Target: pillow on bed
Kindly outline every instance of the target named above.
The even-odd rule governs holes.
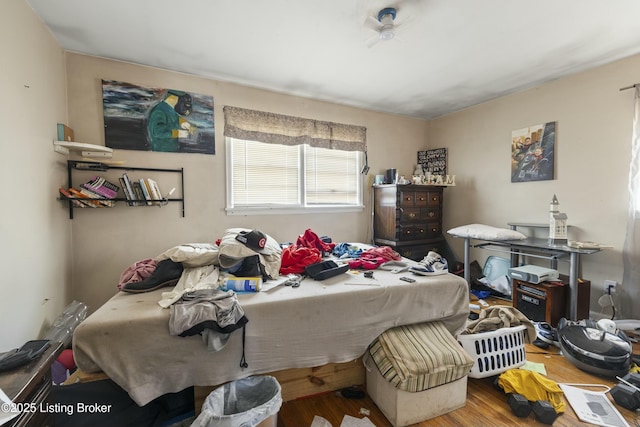
[[[485,240],[521,240],[526,239],[526,236],[519,232],[511,229],[499,228],[482,224],[470,224],[461,226],[448,230],[448,233],[454,236],[466,238],[466,237]]]

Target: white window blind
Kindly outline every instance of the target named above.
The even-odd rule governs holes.
[[[362,207],[362,191],[360,174],[361,164],[361,153],[354,151],[344,151],[310,147],[306,145],[291,146],[265,143],[227,138],[227,152],[230,158],[229,165],[229,178],[230,182],[228,208],[239,209],[245,208],[252,209],[260,208],[299,209],[318,207]]]
[[[360,203],[359,196],[359,176],[360,165],[358,152],[333,150],[305,146],[305,168],[306,204],[313,205],[333,204],[338,205],[356,205]]]
[[[232,198],[233,206],[290,205],[300,205],[300,187],[301,183],[299,178],[301,161],[298,147],[230,139],[232,161],[231,162]]]

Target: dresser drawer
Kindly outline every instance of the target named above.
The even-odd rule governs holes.
[[[399,205],[402,207],[412,207],[416,206],[415,199],[416,201],[416,195],[414,191],[400,191],[399,194]]]
[[[400,223],[420,221],[424,222],[427,221],[440,221],[440,208],[413,208],[405,207],[399,209],[399,219]]]
[[[429,238],[439,237],[440,236],[442,232],[440,223],[434,222],[435,223],[431,223],[427,224],[426,231],[426,237]]]
[[[406,222],[417,221],[423,219],[423,211],[419,208],[413,208],[405,207],[400,209],[400,213],[399,218],[400,222]]]
[[[441,233],[441,227],[439,223],[427,223],[429,224],[401,225],[400,224],[398,236],[399,240],[413,240],[430,239],[439,237]]]
[[[442,193],[438,192],[428,192],[427,196],[426,197],[428,206],[440,206]]]
[[[427,229],[425,225],[401,225],[399,229],[399,234],[398,239],[404,241],[409,240],[413,240],[424,239],[426,234]]]
[[[420,207],[424,207],[429,205],[429,199],[430,201],[429,192],[425,191],[416,191],[414,194],[415,205]]]
[[[439,207],[435,208],[422,208],[421,211],[421,217],[423,220],[434,221],[440,221],[440,211]]]

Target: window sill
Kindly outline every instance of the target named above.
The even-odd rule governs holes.
[[[364,210],[365,206],[361,205],[357,206],[350,206],[346,207],[340,206],[329,206],[307,207],[288,208],[280,207],[246,207],[226,208],[225,211],[228,216],[239,215],[247,216],[252,215],[278,215],[301,214],[314,214],[337,213],[360,212]]]

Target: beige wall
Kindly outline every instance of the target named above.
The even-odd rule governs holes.
[[[7,0],[2,3],[0,18],[0,51],[3,61],[0,84],[3,101],[0,105],[0,127],[4,135],[0,144],[0,180],[3,184],[3,198],[0,216],[0,241],[2,245],[0,268],[2,275],[0,282],[0,322],[2,329],[0,336],[0,352],[17,347],[27,340],[37,338],[41,331],[45,331],[71,300],[71,228],[62,205],[56,199],[58,185],[66,171],[58,165],[61,155],[54,153],[52,142],[56,135],[56,123],[66,121],[66,98],[64,53],[23,0]]]
[[[571,77],[558,80],[524,92],[502,98],[431,121],[429,137],[431,147],[449,147],[449,170],[457,175],[457,187],[447,192],[444,217],[446,229],[468,223],[483,223],[503,227],[510,221],[544,223],[548,221],[549,203],[555,193],[558,197],[561,211],[567,213],[571,239],[590,240],[614,246],[601,253],[582,257],[582,277],[592,281],[591,309],[599,312],[598,298],[602,295],[602,281],[608,279],[623,282],[622,248],[624,243],[628,199],[627,182],[630,158],[633,91],[622,91],[618,89],[638,82],[640,55]],[[527,183],[510,183],[510,141],[511,131],[550,121],[556,121],[556,180]],[[637,308],[632,314],[630,301],[639,299],[634,285],[625,283],[619,290],[618,304],[624,308],[621,318],[640,314]],[[473,249],[471,259],[478,259],[482,265],[486,256],[497,253]],[[457,253],[462,257],[462,241],[450,239]],[[560,268],[567,272],[567,263],[560,263]]]
[[[75,131],[76,139],[81,142],[104,144],[101,89],[101,79],[114,80],[152,87],[164,87],[211,95],[215,98],[216,155],[143,152],[116,150],[114,159],[125,161],[128,166],[185,168],[186,218],[180,217],[177,204],[162,208],[148,207],[131,208],[123,204],[113,209],[76,211],[76,218],[72,220],[74,257],[74,297],[87,303],[94,309],[114,294],[120,273],[133,262],[145,258],[154,257],[169,248],[182,243],[216,241],[228,227],[258,228],[282,242],[293,241],[309,227],[319,235],[327,235],[338,241],[370,241],[371,209],[368,189],[365,195],[366,209],[361,213],[242,216],[226,216],[225,211],[225,154],[222,106],[229,105],[356,125],[367,126],[368,151],[371,170],[364,185],[369,188],[373,175],[391,167],[398,168],[401,173],[410,174],[413,170],[418,150],[427,148],[427,122],[296,97],[145,67],[75,54],[67,54],[67,77],[69,104],[69,124]]]

